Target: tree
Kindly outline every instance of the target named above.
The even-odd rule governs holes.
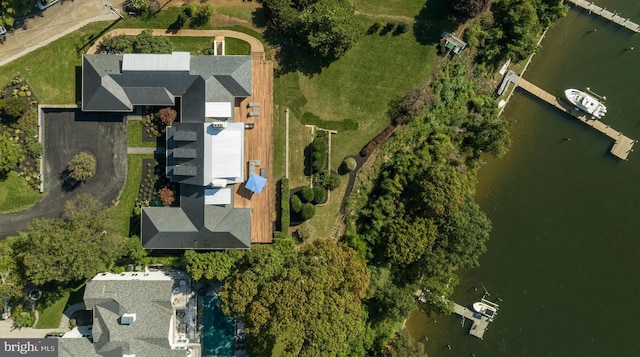
[[[18,163],[22,154],[21,148],[11,137],[7,131],[3,132],[5,133],[0,134],[0,175],[6,174],[10,170],[14,168]]]
[[[30,11],[36,6],[37,0],[0,0],[0,25],[5,27],[9,26],[9,27],[13,26],[15,18],[17,18],[26,14]]]
[[[18,298],[23,296],[24,283],[17,264],[15,254],[10,241],[6,240],[1,242],[0,243],[0,298]]]
[[[302,207],[302,201],[301,201],[299,196],[297,195],[293,195],[290,200],[291,207],[291,211],[295,212],[293,213],[298,213],[301,211]]]
[[[296,230],[296,234],[299,240],[303,242],[312,238],[315,236],[315,229],[307,222],[305,222]]]
[[[382,356],[387,357],[404,357],[408,356],[419,357],[428,357],[424,349],[424,345],[416,342],[408,333],[405,329],[397,332],[388,347],[382,350]]]
[[[350,49],[360,36],[361,31],[352,7],[348,0],[266,0],[262,2],[266,13],[266,18],[270,18],[268,26],[276,33],[280,33],[289,38],[295,43],[300,43],[315,55],[332,60],[337,59]]]
[[[352,157],[347,157],[349,158],[345,158],[342,164],[342,166],[345,172],[350,172],[354,170],[357,166],[357,164],[356,160]]]
[[[28,104],[27,100],[22,97],[17,96],[15,97],[11,97],[5,100],[4,107],[4,112],[10,117],[14,120],[16,120],[22,116],[27,110]]]
[[[303,203],[300,213],[301,218],[305,220],[311,219],[315,214],[315,206],[311,203]]]
[[[313,198],[312,203],[314,204],[318,204],[322,203],[326,200],[327,196],[327,191],[324,187],[320,186],[314,186],[313,189]]]
[[[362,301],[368,288],[369,276],[365,265],[355,257],[354,250],[326,239],[319,239],[302,247],[299,252],[289,251],[277,272],[268,279],[258,278],[265,265],[241,264],[240,270],[231,276],[221,291],[221,307],[227,315],[242,314],[246,324],[246,330],[251,342],[249,346],[251,355],[271,355],[274,344],[288,356],[330,356],[347,355],[366,330],[365,317]],[[246,254],[253,255],[253,249]]]
[[[237,261],[242,258],[243,252],[239,250],[234,249],[218,252],[211,252],[199,253],[192,250],[185,251],[184,255],[186,263],[186,270],[194,280],[200,280],[204,279],[209,280],[223,281],[235,270],[235,266]]]
[[[305,186],[300,192],[300,197],[303,203],[305,203],[312,202],[314,198],[314,193],[313,188],[309,187],[310,186]]]
[[[69,177],[74,180],[78,182],[83,182],[94,176],[96,172],[96,160],[94,156],[88,152],[82,151],[74,156],[71,160],[67,165],[67,169],[69,173]]]
[[[209,19],[214,13],[214,8],[212,4],[207,2],[199,6],[197,11],[192,19],[190,23],[190,27],[194,28],[201,27],[209,23]]]
[[[485,10],[488,6],[490,0],[454,0],[449,3],[452,11],[458,16],[465,19],[472,18],[476,16]]]
[[[161,121],[161,122],[167,126],[169,126],[173,123],[177,116],[177,112],[172,108],[168,107],[159,110],[158,114]]]
[[[148,0],[129,0],[128,2],[127,0],[127,5],[126,10],[130,12],[133,12],[137,14],[141,14],[149,9],[149,5]]]
[[[174,198],[174,193],[172,190],[165,186],[166,187],[162,187],[158,192],[158,195],[164,207],[165,206],[171,206],[171,204],[173,204],[175,197]]]
[[[436,238],[437,230],[433,221],[418,217],[398,217],[400,218],[391,220],[382,228],[382,243],[385,248],[385,254],[387,259],[394,265],[400,265],[405,266],[421,258],[425,251],[429,250]]]
[[[112,223],[102,205],[86,193],[74,198],[66,203],[62,218],[56,219],[34,219],[27,232],[19,232],[17,240],[13,248],[17,255],[16,259],[26,278],[31,284],[40,285],[50,283],[63,284],[91,278],[101,271],[107,271],[124,252],[124,238],[111,232]]]
[[[114,37],[106,36],[104,37],[101,43],[101,47],[108,51],[118,51],[126,53],[171,53],[173,50],[173,44],[164,36],[153,36],[152,31],[153,30],[147,29],[135,36],[124,35],[112,36]]]

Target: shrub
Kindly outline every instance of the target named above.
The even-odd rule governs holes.
[[[353,171],[357,166],[357,163],[355,159],[351,157],[349,157],[345,159],[342,164],[344,171],[349,172]]]
[[[43,149],[41,144],[38,140],[33,130],[28,132],[24,140],[24,146],[27,154],[35,158],[41,156]]]
[[[314,192],[312,188],[310,187],[304,187],[300,192],[302,202],[307,203],[313,201],[314,197]]]
[[[286,232],[290,224],[290,201],[289,197],[290,193],[289,188],[289,178],[282,178],[280,181],[281,196],[280,200],[281,204],[281,217],[280,221],[281,231]]]
[[[13,310],[11,314],[14,320],[15,325],[20,328],[25,327],[30,327],[34,325],[35,321],[35,315],[33,310],[24,311],[22,305],[18,305]]]
[[[182,10],[185,15],[190,18],[194,17],[196,14],[198,10],[197,6],[195,4],[191,3],[186,3],[182,5]]]
[[[296,234],[299,240],[303,242],[314,237],[315,235],[315,229],[308,222],[305,222],[296,230]]]
[[[4,173],[14,168],[19,161],[22,154],[22,150],[20,146],[12,139],[7,131],[3,132],[5,133],[0,134],[0,173]]]
[[[313,204],[309,203],[304,203],[302,206],[301,212],[300,213],[301,217],[305,220],[307,220],[311,218],[315,215],[315,207]]]
[[[6,100],[4,104],[4,112],[10,117],[15,120],[19,118],[26,112],[28,103],[23,97],[11,97]]]
[[[313,187],[313,191],[314,195],[313,202],[314,204],[318,204],[322,203],[326,200],[327,196],[327,192],[325,188],[321,186],[318,185]]]
[[[298,195],[293,195],[290,200],[290,205],[291,211],[295,212],[293,213],[298,213],[301,211],[302,207],[303,204]]]
[[[129,0],[127,3],[126,10],[133,13],[140,14],[146,11],[149,7],[148,0]]]
[[[339,187],[340,185],[340,181],[341,181],[339,176],[333,173],[332,173],[326,178],[324,187],[329,190],[333,190]]]
[[[168,107],[160,110],[158,113],[160,121],[167,126],[171,125],[176,118],[177,116],[177,112],[172,108]]]
[[[407,33],[409,30],[409,26],[408,24],[404,22],[400,22],[398,25],[397,30],[397,32],[401,34],[403,33]]]
[[[30,108],[18,119],[15,125],[15,128],[26,132],[30,130],[35,130],[38,125],[37,110],[34,108]]]
[[[75,155],[67,165],[67,168],[69,172],[69,177],[78,182],[83,182],[90,178],[94,176],[96,172],[96,161],[95,157],[91,154],[83,151]]]
[[[164,207],[165,206],[171,206],[175,200],[174,193],[172,190],[165,186],[166,187],[162,187],[158,192],[158,195]]]
[[[317,151],[323,152],[321,151],[327,151],[327,142],[325,138],[326,137],[318,137],[313,140],[312,145],[315,153]]]

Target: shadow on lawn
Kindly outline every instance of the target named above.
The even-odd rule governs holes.
[[[417,41],[423,45],[432,45],[439,42],[440,36],[443,31],[454,32],[463,21],[457,19],[453,16],[448,8],[449,0],[428,0],[420,12],[415,18],[415,22],[413,27],[413,31]]]

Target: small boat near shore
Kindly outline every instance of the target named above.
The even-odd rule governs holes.
[[[606,106],[598,99],[592,95],[584,91],[579,90],[570,88],[565,90],[565,96],[568,101],[579,109],[591,115],[595,118],[600,119],[606,114],[607,110]]]
[[[473,309],[478,313],[491,319],[492,319],[496,316],[497,312],[497,308],[486,303],[481,301],[482,302],[477,302],[473,303]]]

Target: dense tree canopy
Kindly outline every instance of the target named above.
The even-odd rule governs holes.
[[[463,18],[472,18],[476,16],[487,8],[491,0],[452,0],[449,4],[454,14]]]
[[[107,36],[101,41],[101,48],[102,48],[108,51],[118,51],[126,53],[171,53],[173,49],[173,45],[165,36],[153,36],[152,31],[148,29],[142,31],[140,34],[135,36],[121,35],[111,37]]]
[[[263,5],[270,20],[269,25],[275,32],[286,36],[296,43],[300,43],[313,53],[324,58],[334,59],[343,55],[357,40],[361,31],[357,21],[354,16],[354,12],[351,4],[348,0],[264,0]]]
[[[42,285],[48,283],[64,284],[79,280],[91,278],[99,272],[108,270],[111,266],[125,251],[124,238],[112,233],[108,217],[101,204],[90,196],[83,194],[65,203],[63,218],[50,220],[44,219],[37,219],[33,221],[28,231],[19,233],[14,249],[17,253],[17,260],[29,282],[35,285]]]
[[[0,298],[5,297],[14,298],[21,297],[23,293],[24,282],[20,273],[18,267],[15,257],[15,253],[10,243],[11,242],[6,241],[0,242]]]
[[[26,14],[30,11],[36,6],[37,0],[0,0],[0,26],[13,26],[15,18],[17,18]]]
[[[232,249],[227,251],[199,253],[192,250],[187,250],[184,255],[186,263],[186,270],[194,280],[199,280],[203,279],[221,281],[226,279],[234,269],[237,261],[242,257],[243,253],[242,251]]]
[[[362,347],[353,347],[365,332],[365,314],[361,303],[368,289],[369,275],[365,265],[355,257],[353,250],[330,240],[319,239],[295,252],[291,247],[283,247],[277,243],[275,247],[255,247],[247,253],[239,270],[230,277],[221,294],[221,305],[226,314],[240,314],[244,315],[253,355],[270,355],[272,349],[277,349],[282,356],[351,356],[355,350],[364,351]]]

